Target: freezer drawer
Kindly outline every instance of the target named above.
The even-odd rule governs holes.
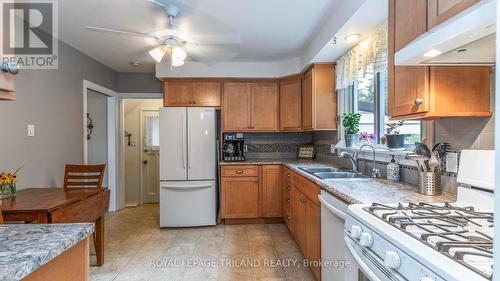
[[[161,182],[160,187],[160,227],[182,227],[199,226],[216,225],[216,194],[215,181],[180,181],[178,182]]]

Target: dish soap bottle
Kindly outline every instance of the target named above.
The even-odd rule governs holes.
[[[387,166],[387,179],[390,181],[395,182],[399,182],[400,180],[400,168],[398,164],[396,163],[394,155],[390,155],[392,156],[392,158],[390,162]]]

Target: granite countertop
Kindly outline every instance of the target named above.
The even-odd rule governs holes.
[[[221,165],[265,165],[282,164],[321,187],[324,190],[329,192],[349,204],[370,203],[374,202],[383,203],[397,203],[420,202],[431,203],[456,202],[456,195],[448,193],[444,193],[439,196],[428,196],[418,193],[418,187],[402,183],[395,183],[382,179],[347,179],[323,180],[299,169],[299,167],[312,166],[320,166],[336,167],[330,163],[311,160],[283,159],[258,159],[241,162],[221,162]]]
[[[94,229],[94,224],[90,223],[82,224],[6,224],[0,225],[0,280],[19,280],[23,278],[84,239],[93,233]]]

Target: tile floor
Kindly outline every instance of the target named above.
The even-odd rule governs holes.
[[[173,229],[159,229],[159,210],[158,205],[147,205],[134,208],[129,208],[106,215],[105,263],[102,267],[95,267],[95,255],[91,255],[90,280],[115,281],[129,280],[138,281],[142,280],[189,281],[213,281],[217,280],[226,281],[313,281],[314,279],[309,269],[300,265],[303,258],[296,244],[284,224],[252,225],[220,225],[213,227]],[[296,261],[297,265],[292,264]]]

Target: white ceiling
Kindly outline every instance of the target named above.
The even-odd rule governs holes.
[[[348,0],[313,0],[314,4],[309,0],[173,0],[168,2],[177,5],[180,9],[177,22],[181,29],[191,34],[240,34],[242,41],[240,47],[228,46],[224,51],[236,53],[229,61],[246,62],[263,62],[287,60],[299,56],[325,18],[332,17],[331,11],[339,2]],[[83,28],[88,25],[119,29],[151,34],[156,31],[167,27],[167,18],[163,9],[147,0],[59,0],[59,37],[65,42],[115,70],[121,72],[154,72],[154,62],[146,53],[155,46],[138,37],[90,31]],[[144,65],[136,69],[130,65],[131,60],[140,62]],[[157,0],[165,3],[169,0]]]

